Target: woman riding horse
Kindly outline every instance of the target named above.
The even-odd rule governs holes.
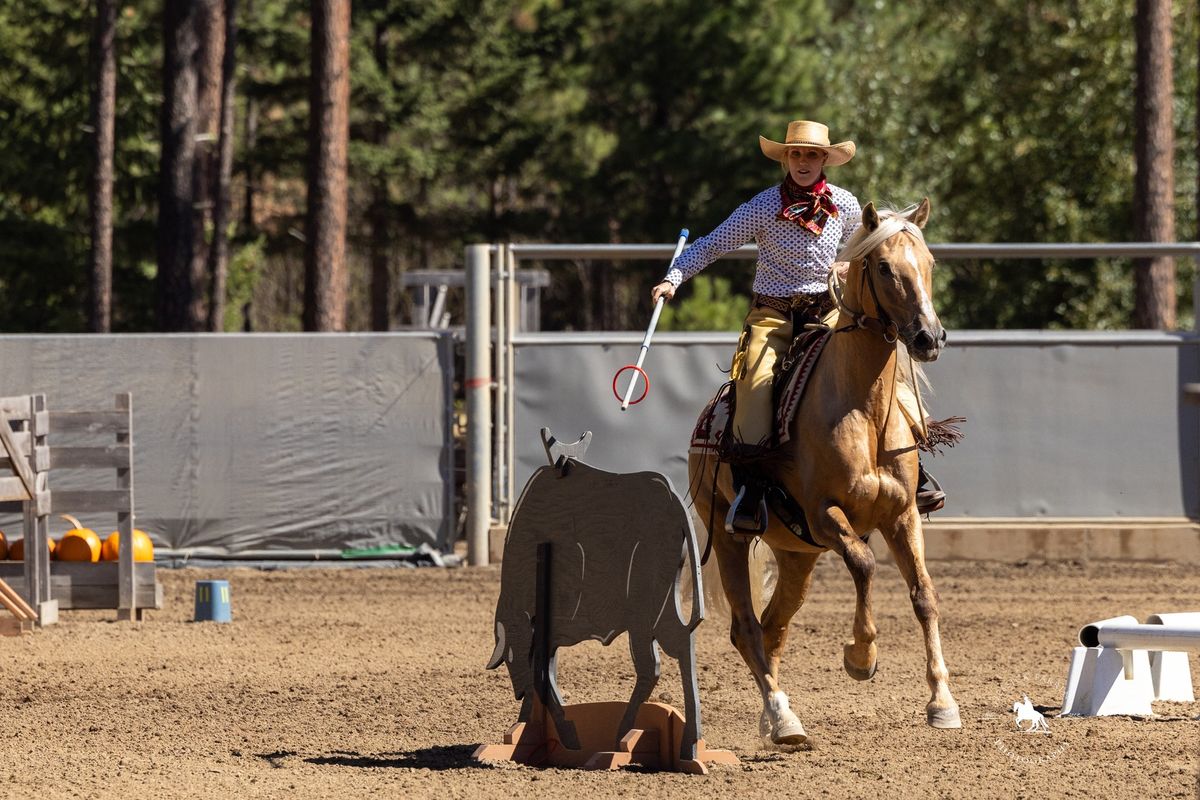
[[[903,412],[902,375],[910,361],[935,361],[947,338],[933,305],[933,261],[920,230],[930,215],[928,201],[905,213],[877,212],[870,203],[862,211],[862,225],[838,256],[848,262],[843,289],[837,293],[838,315],[833,332],[825,333],[825,341],[787,430],[786,458],[771,465],[775,488],[795,500],[802,531],[774,517],[761,537],[773,554],[778,568],[776,587],[760,618],[755,615],[751,590],[761,579],[750,574],[748,539],[725,535],[710,535],[731,617],[731,640],[751,670],[763,699],[760,733],[775,745],[802,745],[808,738],[777,678],[791,620],[805,601],[816,562],[827,551],[842,557],[855,583],[856,595],[852,642],[844,647],[844,669],[856,680],[868,680],[876,673],[876,629],[870,605],[875,556],[865,539],[876,530],[887,545],[908,587],[913,610],[923,630],[930,697],[926,707],[928,724],[938,728],[960,728],[960,713],[950,690],[941,648],[937,592],[925,567],[922,523],[915,496],[918,479],[917,438],[911,418]],[[689,452],[689,482],[697,514],[702,521],[725,513],[734,493],[731,481],[704,449]],[[706,420],[718,396],[700,418]]]
[[[671,299],[679,285],[728,252],[755,239],[759,247],[752,302],[732,364],[731,378],[735,383],[734,442],[726,443],[720,457],[730,465],[737,493],[724,525],[731,535],[754,536],[766,530],[765,477],[760,464],[772,449],[772,381],[776,363],[782,359],[793,338],[806,324],[819,323],[833,308],[826,288],[835,255],[860,225],[860,204],[852,193],[827,181],[823,168],[847,163],[856,153],[853,141],[830,144],[827,126],[813,121],[791,121],[783,143],[759,137],[760,148],[767,157],[780,162],[786,174],[782,183],[768,188],[737,208],[720,226],[685,249],[661,282],[652,288],[652,300]],[[946,495],[939,488],[924,489],[924,473],[918,493],[918,506],[924,514],[942,507]]]

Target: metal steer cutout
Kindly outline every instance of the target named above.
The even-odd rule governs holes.
[[[694,632],[704,615],[697,543],[689,512],[664,475],[648,472],[617,474],[596,469],[580,461],[592,437],[589,431],[573,444],[561,444],[543,427],[541,436],[550,462],[531,476],[516,506],[504,546],[500,593],[495,618],[496,646],[487,668],[507,665],[515,696],[522,701],[517,723],[504,735],[503,744],[482,744],[473,755],[480,760],[511,760],[527,764],[605,769],[635,763],[650,768],[705,774],[705,763],[738,763],[732,752],[707,749],[703,740],[695,668]],[[628,703],[617,701],[564,705],[557,683],[556,654],[558,648],[593,639],[607,645],[626,631],[637,680]],[[646,702],[660,675],[659,647],[679,661],[686,714],[664,704]],[[691,614],[684,619],[678,590],[685,563],[691,578]]]

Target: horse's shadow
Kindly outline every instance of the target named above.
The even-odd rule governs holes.
[[[472,757],[477,745],[452,745],[448,746],[437,746],[402,752],[365,755],[351,752],[337,751],[328,755],[304,758],[305,762],[318,765],[328,765],[363,768],[385,768],[443,770],[474,768],[492,769],[491,765],[476,760]]]

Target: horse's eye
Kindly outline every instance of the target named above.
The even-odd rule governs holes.
[[[882,275],[892,275],[892,270],[890,265],[886,260],[882,260],[878,262],[878,269]]]

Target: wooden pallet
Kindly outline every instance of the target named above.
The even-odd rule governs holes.
[[[57,607],[50,595],[50,560],[48,550],[49,529],[48,524],[51,502],[48,478],[50,459],[47,437],[49,423],[45,395],[24,395],[0,398],[0,510],[21,512],[23,516],[23,533],[27,554],[23,569],[24,577],[22,592],[30,607],[35,609],[38,623],[42,625],[53,624],[57,619]]]
[[[119,565],[116,561],[95,562],[69,562],[51,561],[50,585],[50,598],[57,602],[59,610],[100,609],[115,609],[119,607]],[[163,589],[156,579],[156,565],[149,562],[137,562],[134,566],[136,581],[136,607],[143,610],[161,608],[163,603]],[[0,561],[0,580],[5,580],[17,592],[24,594],[23,563],[14,561]]]
[[[79,515],[98,513],[115,515],[121,543],[117,561],[106,565],[94,564],[71,565],[67,562],[55,562],[51,570],[51,591],[64,603],[63,608],[116,608],[120,620],[142,620],[144,610],[162,608],[162,593],[156,579],[155,564],[147,562],[134,564],[132,538],[134,516],[133,447],[133,418],[131,393],[120,393],[110,409],[50,410],[48,422],[54,437],[50,460],[52,470],[85,470],[107,473],[113,482],[107,489],[60,490],[52,494],[52,512]]]

